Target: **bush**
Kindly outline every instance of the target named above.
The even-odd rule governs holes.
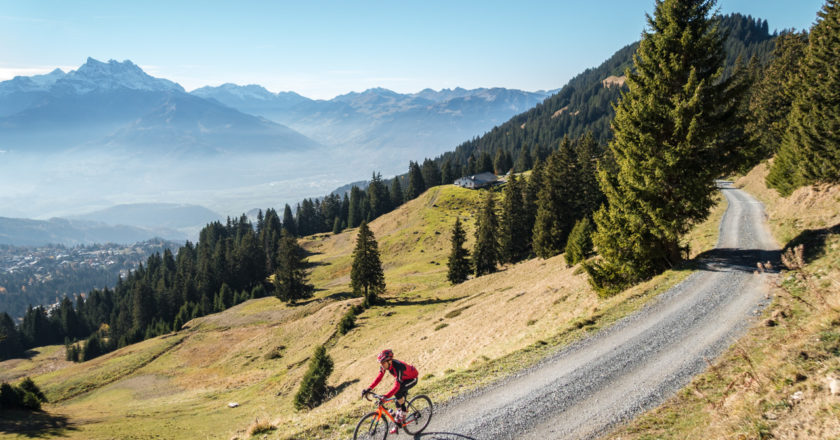
[[[351,309],[343,316],[338,325],[338,330],[339,334],[343,335],[349,332],[353,328],[355,327],[355,319],[356,315],[353,309]]]
[[[37,386],[31,378],[26,377],[21,383],[18,387],[22,390],[29,393],[33,394],[40,402],[48,402],[45,396],[43,393]]]
[[[294,407],[299,410],[306,408],[312,409],[318,405],[326,398],[328,390],[326,385],[327,379],[332,372],[334,365],[332,360],[326,352],[326,348],[322,345],[316,348],[313,356],[310,361],[308,369],[304,376],[299,389],[294,398]]]
[[[592,225],[588,218],[585,217],[576,223],[569,235],[565,250],[565,258],[568,265],[573,266],[578,263],[585,260],[588,255],[591,254],[593,247],[591,236],[592,232]]]

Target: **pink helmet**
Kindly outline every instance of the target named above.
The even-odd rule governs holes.
[[[393,359],[393,351],[389,349],[384,349],[377,357],[377,359],[380,363]]]

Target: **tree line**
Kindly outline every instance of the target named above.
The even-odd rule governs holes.
[[[589,133],[577,139],[564,138],[553,152],[549,154],[545,162],[538,160],[526,179],[511,175],[502,190],[501,207],[496,209],[496,192],[491,190],[486,192],[476,219],[475,243],[471,253],[463,247],[466,238],[460,219],[456,219],[452,232],[452,247],[448,261],[448,280],[454,284],[465,281],[472,272],[476,276],[495,272],[501,264],[515,263],[532,257],[549,258],[564,252],[571,234],[578,224],[588,224],[592,213],[602,204],[604,197],[598,186],[596,178],[596,164],[603,159],[603,149]],[[584,256],[590,250],[582,248],[581,252]],[[581,230],[580,235],[588,230]]]

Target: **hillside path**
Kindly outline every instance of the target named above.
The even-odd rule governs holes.
[[[659,405],[707,367],[708,361],[718,356],[742,334],[766,304],[770,273],[756,273],[757,262],[771,261],[778,266],[778,246],[767,230],[763,205],[746,193],[723,182],[721,190],[730,204],[721,222],[718,246],[700,260],[702,268],[640,310],[609,327],[556,353],[535,366],[487,387],[461,396],[436,410],[431,424],[417,440],[592,439],[609,432],[613,427]],[[409,438],[404,432],[396,438]]]

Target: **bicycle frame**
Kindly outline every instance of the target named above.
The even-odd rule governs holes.
[[[385,398],[382,396],[371,393],[378,402],[377,413],[377,420],[379,420],[385,416],[393,422],[397,427],[403,427],[405,423],[398,423],[387,408],[385,408],[384,403],[389,402],[396,400],[394,397],[389,398]]]

